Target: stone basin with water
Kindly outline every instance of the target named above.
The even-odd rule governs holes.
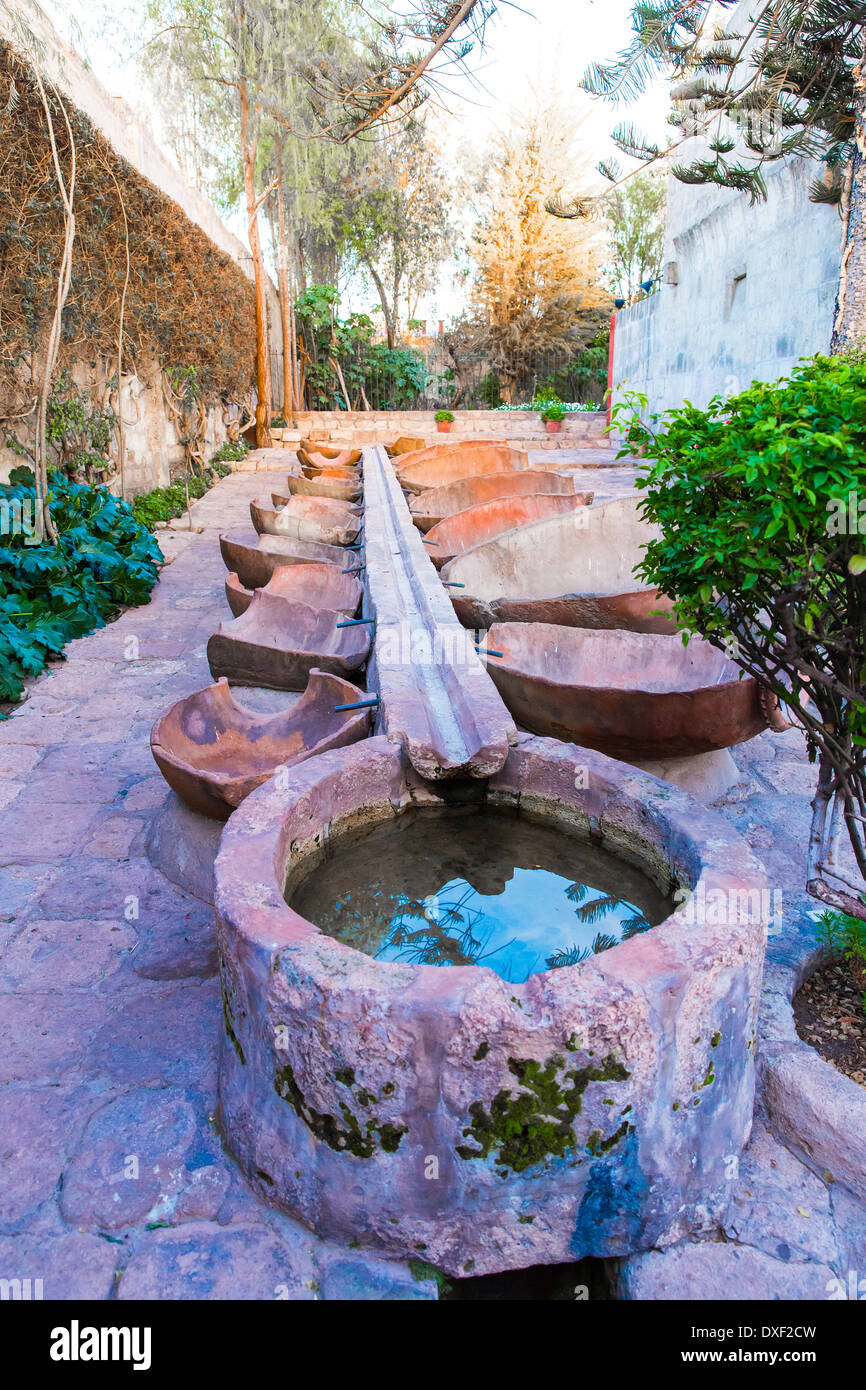
[[[559,830],[506,813],[455,806],[435,810],[413,809],[393,822],[367,827],[330,846],[327,860],[305,875],[302,867],[286,888],[287,903],[328,935],[378,960],[446,967],[484,965],[511,983],[524,983],[533,973],[576,964],[656,925],[672,912],[672,904],[638,868]]]

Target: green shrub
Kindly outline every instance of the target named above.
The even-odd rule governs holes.
[[[455,418],[453,413],[449,410],[445,409],[440,409],[435,412],[434,420],[438,423],[453,423]]]
[[[13,701],[20,699],[25,679],[39,674],[48,660],[61,654],[68,640],[88,633],[107,622],[121,608],[147,602],[163,558],[154,540],[135,518],[129,505],[117,499],[106,488],[74,483],[54,469],[50,476],[50,511],[58,532],[58,544],[27,544],[22,533],[0,534],[0,700]],[[0,502],[35,506],[33,475],[29,469],[15,468],[8,484],[0,486]]]
[[[673,599],[682,629],[702,635],[780,698],[804,726],[811,755],[820,758],[819,786],[809,853],[808,888],[823,901],[861,917],[866,910],[860,902],[861,885],[831,872],[834,819],[828,808],[838,795],[860,874],[866,878],[863,820],[866,806],[866,363],[849,358],[816,358],[800,363],[790,379],[771,384],[756,383],[730,399],[714,398],[704,411],[687,404],[645,424],[633,410],[647,407],[646,397],[631,397],[614,407],[617,425],[625,429],[627,444],[620,457],[641,451],[646,461],[637,485],[644,490],[643,515],[661,528],[661,538],[650,542],[638,574]]]
[[[567,413],[563,404],[558,401],[553,401],[545,406],[541,414],[541,419],[546,422],[561,422],[565,417]]]
[[[239,462],[246,458],[251,449],[244,439],[240,438],[236,442],[226,441],[211,459],[211,465],[216,464],[234,462]]]

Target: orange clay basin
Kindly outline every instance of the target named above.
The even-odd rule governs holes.
[[[395,463],[395,468],[398,473],[405,467],[418,462],[425,462],[447,452],[494,448],[507,449],[511,447],[506,440],[490,440],[483,439],[441,442],[428,446],[421,443],[419,448],[399,457]]]
[[[266,585],[279,567],[312,563],[329,563],[343,569],[348,568],[346,551],[336,546],[290,539],[282,536],[258,535],[253,526],[238,526],[220,535],[220,547],[223,560],[228,570],[237,574],[241,584],[250,589],[257,589]]]
[[[520,472],[504,472],[466,478],[450,484],[426,490],[412,500],[410,511],[416,526],[423,532],[454,514],[497,499],[539,494],[573,495],[575,491],[575,480],[573,476],[562,476],[555,473],[532,469]]]
[[[453,515],[432,528],[424,539],[435,567],[440,568],[466,550],[511,529],[553,516],[565,515],[591,503],[593,494],[573,493],[569,495],[543,494],[501,498],[472,507]]]
[[[488,628],[495,622],[545,622],[585,628],[621,628],[642,632],[670,634],[674,629],[670,619],[671,605],[655,588],[647,588],[634,573],[648,542],[658,531],[640,517],[638,500],[627,497],[515,528],[466,551],[444,566],[442,575],[460,621],[468,628]]]
[[[277,509],[261,499],[250,501],[250,513],[254,528],[258,533],[284,537],[296,540],[339,546],[353,545],[361,528],[361,517],[345,503],[328,499],[292,497],[284,507]]]
[[[467,450],[459,446],[453,450],[445,447],[436,457],[420,458],[416,455],[406,456],[411,461],[397,470],[401,487],[406,491],[418,494],[429,488],[435,488],[467,478],[496,473],[528,470],[530,466],[528,454],[506,446],[476,446]]]
[[[736,665],[710,644],[693,638],[685,648],[680,637],[624,631],[593,631],[542,623],[500,623],[489,630],[487,648],[503,655],[489,658],[488,670],[512,715],[526,730],[592,749],[624,761],[663,760],[715,752],[746,741],[769,727],[757,682],[741,675]]]
[[[301,439],[298,453],[303,451],[308,454],[317,453],[327,460],[344,459],[349,464],[355,464],[361,461],[362,455],[362,449],[342,444],[331,445],[323,441],[313,440],[307,437]]]
[[[288,479],[288,491],[290,495],[313,497],[321,497],[348,502],[354,502],[360,499],[362,494],[359,485],[351,481],[342,481],[338,479],[297,477],[290,475]]]
[[[312,669],[304,695],[288,710],[276,715],[260,715],[235,702],[225,678],[180,701],[156,722],[151,733],[151,752],[165,780],[190,809],[209,818],[224,821],[245,798],[280,768],[298,764],[315,755],[365,739],[370,727],[370,710],[335,712],[335,706],[354,703],[365,697],[356,686],[334,675]]]
[[[422,450],[426,447],[424,438],[402,437],[398,437],[393,444],[386,444],[385,447],[388,454],[392,457],[397,457]]]
[[[342,574],[335,565],[311,563],[278,568],[263,588],[263,592],[294,601],[300,601],[311,607],[330,609],[351,618],[356,613],[362,597],[361,585],[355,577]],[[235,573],[230,573],[225,582],[226,597],[233,616],[238,617],[247,610],[255,591],[244,587]]]
[[[221,625],[208,641],[207,656],[213,677],[224,676],[235,683],[279,690],[304,690],[313,667],[346,678],[364,665],[371,647],[371,627],[366,625],[349,626],[350,621],[340,612],[286,599],[261,589],[254,594],[248,607],[241,616]]]
[[[329,481],[350,484],[356,489],[361,486],[361,475],[357,469],[333,466],[323,467],[305,463],[302,467],[302,476],[308,479],[316,481]]]
[[[361,464],[350,460],[348,453],[331,458],[314,451],[309,451],[299,448],[297,452],[298,460],[302,467],[329,472],[336,470],[347,471],[353,476],[360,476]]]

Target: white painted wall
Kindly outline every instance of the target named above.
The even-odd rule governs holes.
[[[690,402],[702,407],[716,394],[728,395],[745,388],[754,380],[776,380],[788,374],[800,358],[829,349],[841,260],[842,230],[838,209],[809,201],[809,186],[822,166],[799,158],[766,166],[767,202],[752,206],[747,195],[709,185],[692,187],[670,177],[665,264],[675,267],[676,284],[664,283],[658,293],[617,314],[613,380],[619,396],[625,388],[648,395],[652,413]],[[754,1],[745,0],[730,21],[729,32],[743,33]],[[677,159],[686,164],[707,148],[703,140],[695,137],[678,152]],[[749,158],[743,146],[738,157]]]

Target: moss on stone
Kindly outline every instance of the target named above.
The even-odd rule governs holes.
[[[317,1111],[306,1103],[291,1066],[287,1064],[275,1072],[274,1088],[278,1095],[293,1107],[300,1118],[317,1139],[326,1143],[337,1152],[348,1152],[359,1158],[372,1158],[379,1147],[385,1153],[396,1152],[407,1129],[388,1122],[381,1123],[375,1116],[364,1119],[363,1124],[344,1101],[338,1104],[342,1122],[336,1116]]]
[[[487,1109],[480,1099],[468,1106],[472,1124],[463,1130],[463,1136],[475,1141],[476,1148],[461,1144],[455,1150],[463,1160],[489,1157],[492,1153],[501,1174],[519,1173],[552,1157],[563,1158],[577,1143],[572,1122],[581,1111],[583,1094],[592,1082],[623,1082],[631,1075],[611,1054],[600,1064],[565,1070],[567,1063],[561,1055],[553,1055],[544,1065],[533,1059],[509,1059],[508,1065],[520,1088],[516,1095],[504,1087],[494,1096]],[[608,1152],[632,1127],[626,1122],[606,1140],[600,1131],[594,1131],[587,1143],[590,1152]]]

